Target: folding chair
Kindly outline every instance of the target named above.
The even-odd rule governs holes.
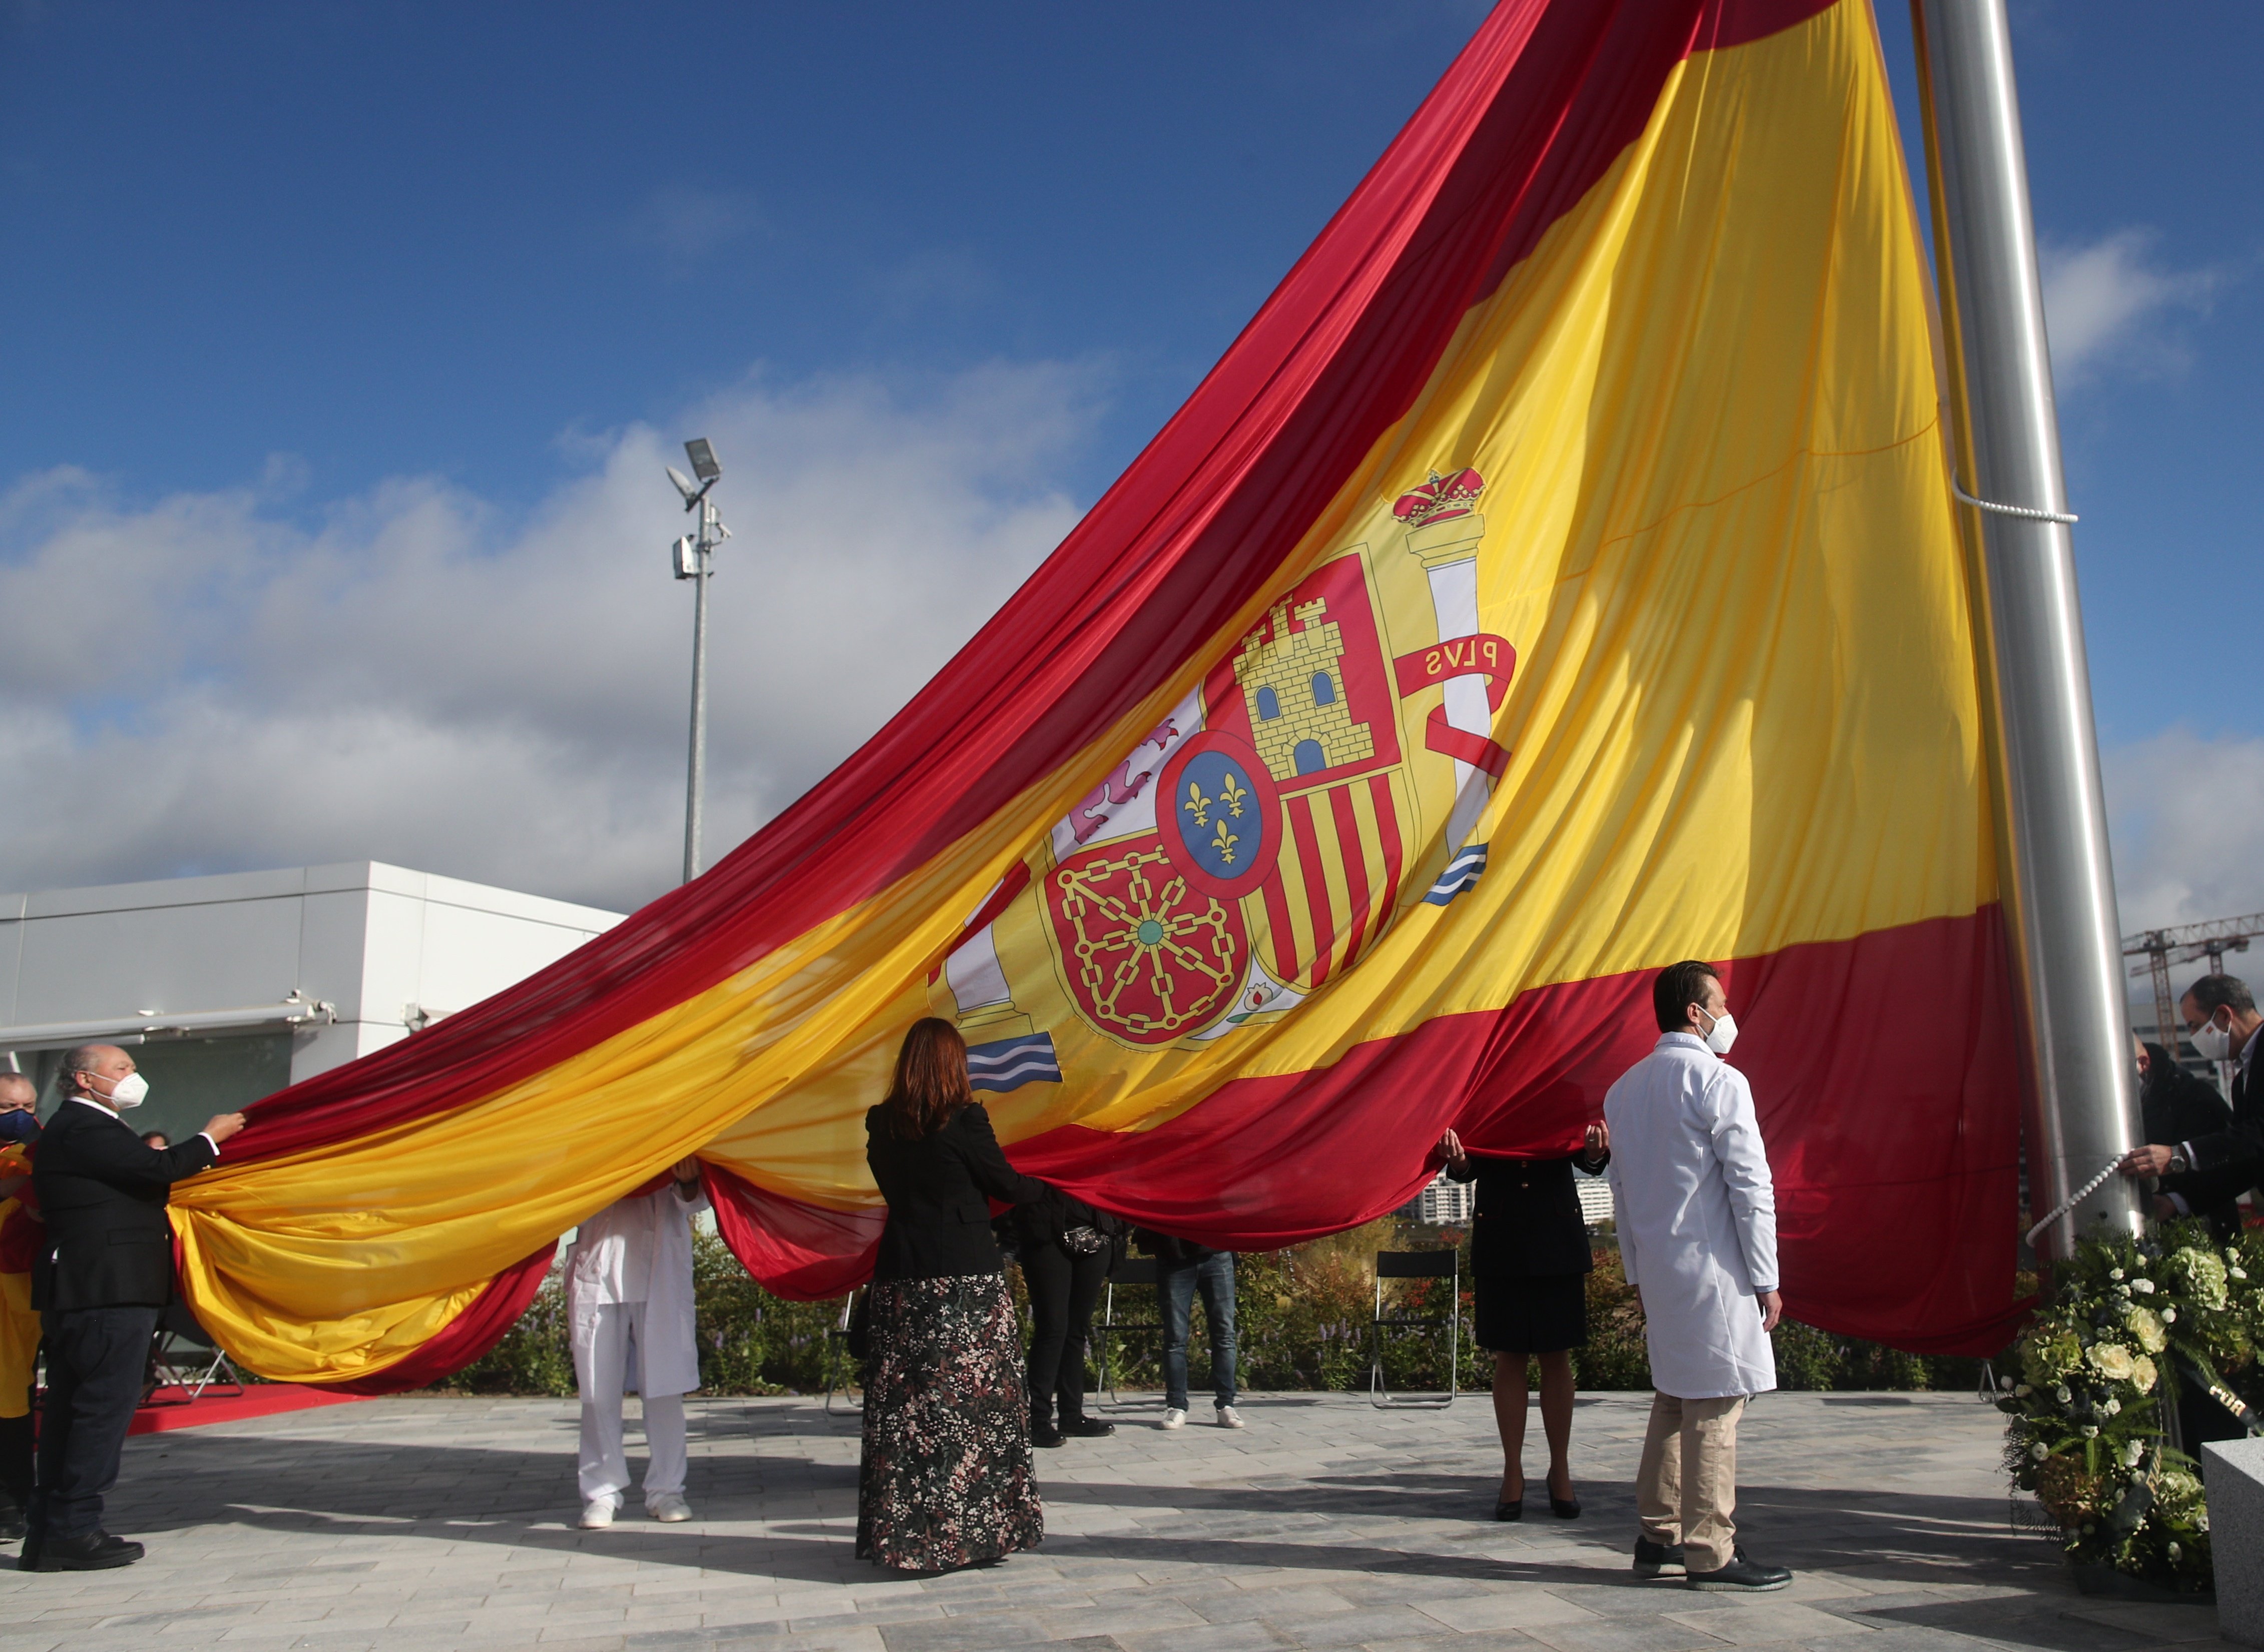
[[[1156,1259],[1125,1257],[1116,1262],[1108,1274],[1100,1322],[1092,1327],[1093,1336],[1099,1343],[1099,1386],[1107,1394],[1107,1408],[1129,1408],[1117,1395],[1111,1357],[1114,1337],[1124,1333],[1161,1333],[1164,1328],[1159,1292],[1155,1318],[1145,1320],[1118,1320],[1114,1305],[1114,1292],[1118,1285],[1159,1287],[1160,1269]]]
[[[1380,1252],[1375,1256],[1374,1317],[1372,1322],[1371,1403],[1378,1408],[1444,1408],[1458,1396],[1459,1332],[1460,1328],[1459,1248],[1452,1246],[1419,1251]],[[1449,1389],[1441,1396],[1394,1397],[1383,1384],[1383,1349],[1387,1331],[1420,1330],[1432,1333],[1442,1329],[1447,1333],[1449,1358]],[[1429,1278],[1447,1279],[1448,1293],[1446,1313],[1426,1315],[1385,1315],[1385,1280]]]
[[[853,1289],[842,1301],[838,1323],[826,1332],[825,1366],[828,1382],[824,1402],[824,1413],[829,1416],[852,1414],[845,1404],[849,1388],[848,1375],[855,1364],[848,1349],[849,1329],[858,1292]],[[838,1413],[834,1404],[837,1392],[845,1403]]]
[[[242,1380],[229,1357],[198,1322],[185,1303],[177,1299],[165,1306],[152,1339],[141,1402],[143,1406],[189,1404],[214,1387],[225,1386],[236,1396],[243,1393]],[[158,1401],[153,1397],[163,1388],[178,1388],[181,1398]]]

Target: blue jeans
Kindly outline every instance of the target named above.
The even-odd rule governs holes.
[[[1165,1328],[1165,1372],[1167,1407],[1183,1410],[1188,1408],[1188,1346],[1194,1295],[1200,1287],[1205,1306],[1211,1352],[1215,1404],[1227,1407],[1237,1401],[1236,1372],[1235,1281],[1232,1253],[1221,1252],[1194,1263],[1159,1264],[1159,1290]]]

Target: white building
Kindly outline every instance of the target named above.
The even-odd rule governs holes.
[[[210,1117],[387,1044],[526,978],[621,920],[613,913],[364,861],[320,867],[0,896],[0,1052],[42,1084],[42,1114],[53,1107],[53,1073],[65,1048],[94,1041],[131,1045],[152,1092],[132,1122],[179,1137]]]
[[[1441,1172],[1412,1200],[1401,1208],[1401,1214],[1422,1224],[1442,1226],[1468,1226],[1475,1204],[1475,1183],[1455,1183]]]
[[[1441,1173],[1412,1200],[1399,1209],[1399,1215],[1426,1225],[1446,1226],[1468,1226],[1474,1212],[1476,1183],[1455,1183]],[[1588,1175],[1575,1169],[1574,1177],[1585,1226],[1592,1229],[1615,1218],[1614,1200],[1605,1178]]]

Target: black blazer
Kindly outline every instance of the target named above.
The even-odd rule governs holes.
[[[2237,1229],[2238,1212],[2227,1210],[2240,1194],[2264,1184],[2264,1087],[2252,1083],[2254,1073],[2237,1073],[2232,1084],[2229,1121],[2219,1128],[2195,1135],[2161,1138],[2170,1145],[2191,1141],[2196,1167],[2187,1174],[2163,1177],[2162,1191],[2178,1193],[2195,1212],[2208,1216],[2222,1229],[2229,1215]],[[2259,1066],[2264,1066],[2264,1054],[2260,1054]]]
[[[1004,1259],[990,1226],[990,1197],[1019,1205],[1043,1197],[1049,1185],[1013,1170],[998,1143],[984,1107],[972,1103],[930,1136],[916,1140],[902,1140],[890,1134],[879,1105],[867,1112],[868,1165],[889,1207],[873,1277],[882,1280],[974,1275],[1003,1272]]]
[[[2230,1129],[2233,1122],[2232,1110],[2215,1087],[2180,1067],[2171,1052],[2158,1044],[2148,1044],[2149,1068],[2140,1090],[2144,1139],[2148,1143],[2181,1144]]]
[[[218,1157],[212,1143],[200,1134],[162,1151],[142,1144],[134,1128],[105,1107],[67,1100],[45,1125],[33,1156],[34,1187],[45,1220],[44,1240],[33,1270],[33,1306],[60,1311],[97,1307],[135,1306],[163,1307],[173,1294],[172,1234],[166,1210],[171,1184],[209,1168]]]
[[[1450,1169],[1449,1179],[1477,1183],[1477,1204],[1472,1224],[1469,1270],[1477,1278],[1553,1277],[1589,1273],[1594,1265],[1573,1174],[1574,1158],[1525,1161],[1471,1156],[1459,1177]],[[1584,1169],[1599,1172],[1609,1161],[1608,1150],[1595,1161],[1578,1161]]]

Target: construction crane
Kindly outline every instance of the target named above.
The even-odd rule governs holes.
[[[2144,932],[2124,937],[2122,945],[2124,957],[2144,956],[2147,961],[2130,969],[2132,979],[2152,976],[2158,1038],[2176,1056],[2180,1035],[2170,973],[2171,964],[2207,957],[2210,973],[2221,974],[2225,953],[2246,951],[2251,937],[2264,936],[2264,913]],[[2221,1070],[2229,1064],[2220,1063],[2219,1085],[2229,1089],[2229,1075]]]

